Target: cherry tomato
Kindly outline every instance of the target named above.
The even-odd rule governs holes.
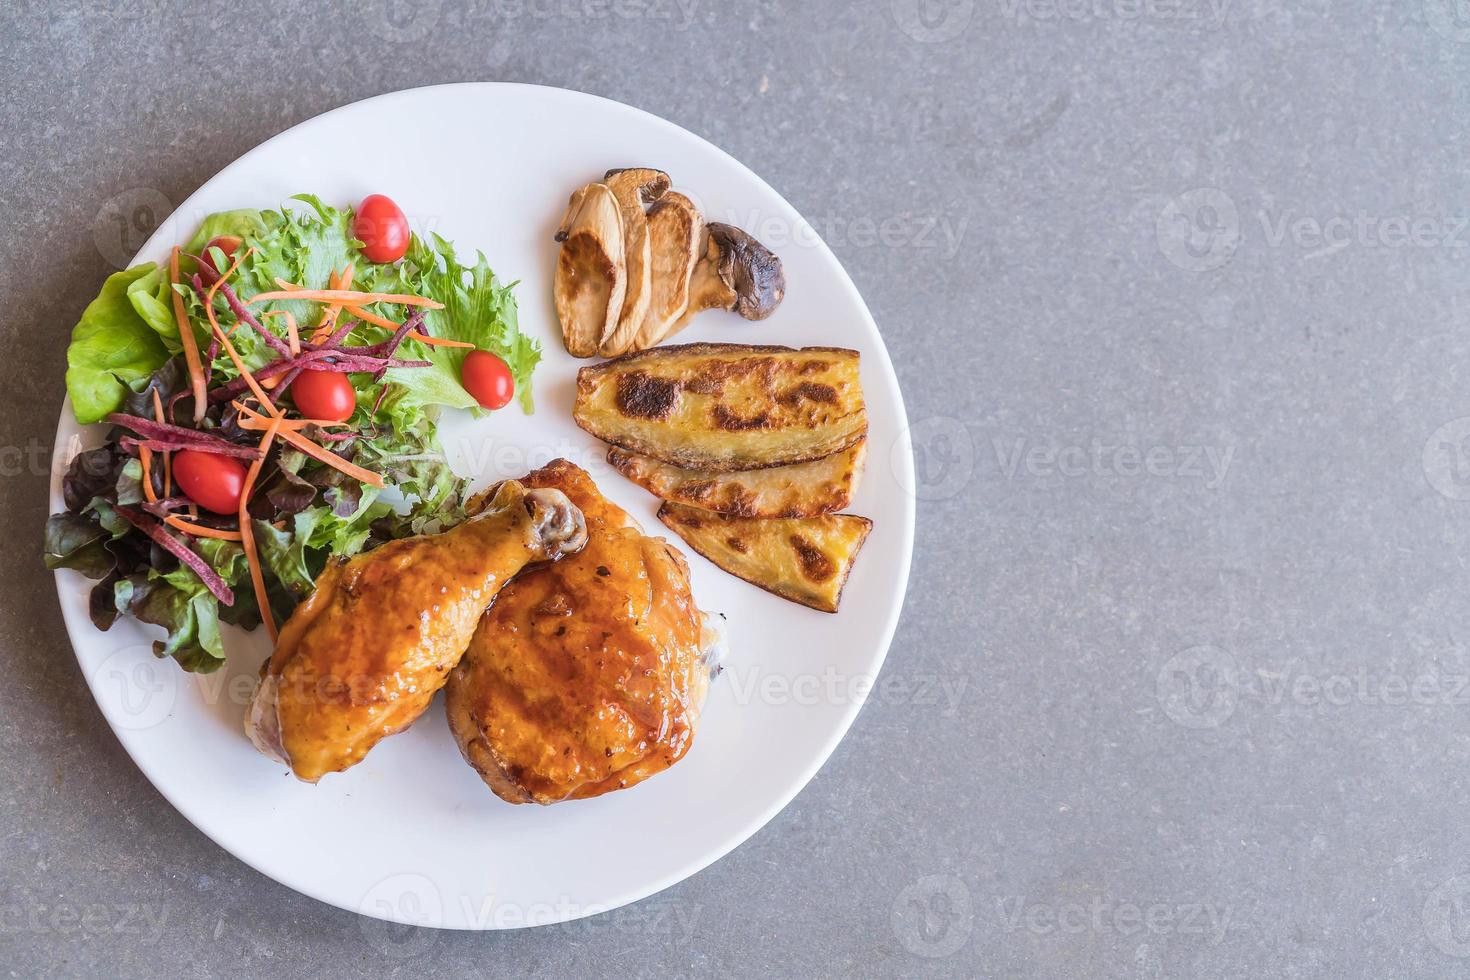
[[[297,408],[304,417],[337,422],[349,420],[356,407],[356,393],[346,374],[322,370],[305,369],[291,384],[290,393]]]
[[[202,263],[206,265],[217,274],[221,274],[224,270],[216,268],[214,260],[210,250],[217,247],[225,255],[226,259],[231,259],[242,243],[242,239],[235,236],[217,236],[209,241],[205,246],[200,256]]]
[[[365,198],[358,207],[353,225],[353,235],[363,242],[362,252],[369,260],[379,263],[390,263],[401,259],[406,253],[410,239],[409,224],[403,212],[393,200],[384,195],[374,194]]]
[[[181,450],[174,453],[172,459],[172,474],[187,497],[202,508],[221,515],[237,515],[247,471],[245,465],[235,458],[197,450]]]
[[[462,386],[485,409],[493,410],[501,408],[510,402],[515,392],[515,383],[508,365],[494,353],[475,349],[466,356],[461,369]]]

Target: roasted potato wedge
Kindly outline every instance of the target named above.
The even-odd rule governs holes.
[[[768,468],[819,459],[852,447],[866,436],[867,423],[856,351],[837,348],[811,347],[798,350],[784,347],[726,344],[694,344],[657,347],[579,370],[574,419],[584,430],[611,444],[682,468],[722,472]]]
[[[562,244],[555,275],[554,298],[566,348],[575,357],[589,357],[596,354],[602,339],[616,327],[623,305],[627,284],[627,270],[624,235],[618,203],[611,190],[602,184],[593,183],[581,188],[573,194],[557,235]]]
[[[622,475],[663,500],[734,516],[757,518],[797,518],[832,513],[848,506],[861,476],[866,452],[865,440],[841,452],[817,460],[764,469],[722,473],[682,468],[615,447],[608,452],[608,462]]]
[[[784,598],[830,614],[838,611],[842,592],[856,556],[872,527],[872,520],[854,515],[834,514],[798,519],[754,519],[729,516],[665,502],[658,512],[658,518],[700,554],[727,572]]]

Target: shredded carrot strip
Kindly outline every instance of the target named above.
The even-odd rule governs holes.
[[[300,450],[324,463],[328,464],[359,481],[380,488],[384,486],[384,481],[381,475],[355,465],[330,452],[293,429],[283,429],[280,432],[281,437]]]
[[[349,304],[345,308],[348,313],[367,323],[395,330],[400,324],[388,319],[369,312],[358,306]]]
[[[237,254],[227,269],[221,274],[213,285],[208,289],[206,298],[211,301],[219,289],[238,268],[243,260],[255,251],[253,246],[243,253]]]
[[[281,430],[298,431],[311,424],[323,428],[346,427],[348,423],[328,420],[306,419],[273,419],[256,412],[240,402],[232,402],[242,415],[237,421],[241,428],[251,431],[264,431],[272,424],[279,421]]]
[[[417,295],[365,292],[338,289],[310,290],[278,279],[277,283],[283,288],[278,291],[260,293],[251,298],[248,305],[275,300],[302,300],[342,304],[365,305],[379,302],[432,309],[442,309],[444,305]]]
[[[211,302],[205,302],[206,313],[214,333],[229,357],[256,397],[269,414],[279,417],[281,413],[245,365],[225,333],[218,324]]]
[[[468,342],[454,340],[426,335],[418,331],[410,331],[406,337],[432,347],[471,349],[475,348],[475,344]]]
[[[299,355],[301,351],[300,342],[296,318],[290,311],[276,310],[263,313],[264,317],[280,316],[284,318],[287,329],[288,348],[293,356]],[[260,382],[263,387],[268,390],[274,390],[284,380],[284,375],[276,375],[265,379]]]
[[[270,607],[261,564],[255,544],[248,511],[249,496],[281,424],[276,420],[266,431],[259,445],[261,456],[252,462],[242,488],[238,512],[238,520],[242,546],[250,569],[252,582],[262,619],[273,642],[277,639],[278,633]]]
[[[204,372],[196,339],[188,320],[183,298],[172,286],[179,284],[179,247],[175,246],[172,251],[169,268],[170,272],[170,291],[172,295],[174,316],[179,333],[188,373],[194,402],[194,418],[196,423],[202,420],[207,407],[206,400],[207,379]]]
[[[331,422],[326,420],[306,419],[288,419],[284,418],[280,419],[282,431],[299,432],[309,426],[315,426],[323,428],[338,427],[344,427],[346,423]],[[252,417],[242,417],[237,420],[241,428],[250,431],[263,431],[275,420],[266,416],[256,416]]]
[[[316,331],[311,338],[313,342],[319,342],[331,334],[335,329],[337,320],[343,307],[339,304],[332,304],[324,307],[320,324]],[[328,286],[332,290],[350,289],[355,271],[355,263],[349,262],[340,273],[333,272],[329,277]]]
[[[207,291],[205,302],[207,308],[212,306],[213,299],[220,287],[239,266],[243,259],[254,251],[253,247],[244,253],[236,256],[228,268]],[[241,320],[237,319],[236,323],[226,332],[226,336],[232,336],[242,324]]]
[[[430,336],[416,330],[409,332],[405,337],[435,347],[472,349],[476,346],[472,343]],[[401,324],[369,312],[359,307],[350,305],[345,308],[350,314],[360,319],[364,322],[391,330],[396,330]]]
[[[151,465],[152,452],[147,446],[139,446],[139,458],[141,462],[143,491],[145,498],[148,502],[156,502],[158,498],[152,486]]]
[[[288,311],[271,311],[264,315],[269,316],[279,313],[285,319],[288,338],[288,346],[294,356],[301,353],[300,340],[297,321],[293,314]]]
[[[166,524],[192,535],[229,541],[242,541],[242,532],[208,527],[192,523],[176,515],[169,515],[163,519]]]
[[[232,402],[240,412],[239,425],[248,431],[275,431],[284,439],[311,456],[362,482],[381,488],[385,483],[380,475],[352,464],[300,434],[300,430],[309,425],[314,425],[324,428],[345,427],[348,423],[309,419],[267,418],[240,402]]]
[[[280,412],[247,368],[231,343],[227,334],[218,324],[213,307],[213,299],[218,290],[246,257],[254,251],[253,247],[243,253],[237,254],[229,267],[208,290],[204,303],[205,310],[213,332],[218,339],[233,363],[252,391],[271,415],[279,416]]]
[[[171,464],[171,451],[163,451],[163,457],[165,488],[165,496],[172,496]],[[152,389],[152,396],[155,418],[160,424],[166,424],[164,408],[157,387]]]
[[[265,311],[262,316],[267,318],[281,316],[286,324],[288,345],[293,355],[300,355],[300,343],[296,318],[290,311],[282,310]]]

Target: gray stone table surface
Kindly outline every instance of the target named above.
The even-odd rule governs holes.
[[[470,976],[687,975],[1097,977],[1455,977],[1470,971],[1470,247],[1470,15],[1453,0],[928,0],[714,3],[709,0],[400,0],[347,4],[12,0],[0,6],[0,61],[1,536],[0,637],[7,673],[0,698],[0,970],[11,976]],[[821,230],[866,297],[892,351],[915,432],[920,502],[913,579],[882,684],[830,762],[779,818],[715,866],[641,904],[572,925],[503,934],[391,932],[277,886],[219,849],[161,799],[121,750],[83,686],[38,551],[68,330],[104,275],[142,240],[107,223],[121,201],[179,202],[223,166],[272,134],[346,102],[401,88],[458,80],[519,80],[585,90],[646,108],[712,140],[763,175]]]

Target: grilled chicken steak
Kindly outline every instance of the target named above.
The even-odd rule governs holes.
[[[394,541],[365,554],[327,566],[315,590],[285,624],[247,714],[246,733],[263,753],[287,764],[298,778],[310,782],[357,764],[379,740],[405,729],[423,712],[465,650],[482,614],[509,579],[529,563],[554,560],[581,547],[587,534],[581,513],[557,489],[526,490],[519,482],[506,481],[478,515],[446,533]]]
[[[701,613],[691,596],[687,563],[664,539],[645,536],[628,514],[602,497],[586,472],[563,459],[527,476],[527,486],[560,489],[584,512],[589,543],[579,554],[521,575],[503,590],[481,623],[446,687],[447,719],[465,758],[497,795],[510,802],[547,804],[590,797],[629,787],[673,765],[690,749],[720,642],[713,618]]]

